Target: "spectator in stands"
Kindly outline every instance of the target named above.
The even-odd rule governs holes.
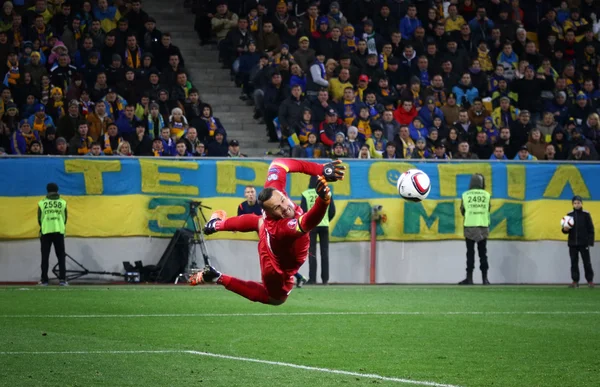
[[[231,140],[229,143],[228,153],[228,157],[233,158],[238,158],[242,157],[243,158],[247,157],[246,155],[241,153],[240,149],[240,145],[238,141],[236,140]]]
[[[134,111],[134,106],[130,105],[126,105],[124,109],[123,113],[121,113],[115,123],[118,127],[119,133],[124,139],[129,141],[129,139],[135,136],[136,128],[135,130],[138,120],[135,116]]]
[[[205,157],[206,155],[206,151],[205,144],[201,142],[200,142],[196,144],[195,150],[193,155],[196,157]]]
[[[489,159],[493,152],[493,148],[490,144],[486,132],[481,131],[476,134],[476,142],[473,148],[473,153],[477,155],[477,159],[478,158],[482,160],[486,160]],[[459,151],[460,149],[460,143],[459,145]]]
[[[238,25],[238,15],[228,10],[227,2],[223,0],[218,0],[216,8],[216,12],[211,19],[212,33],[216,36],[219,47],[220,56],[222,60],[228,55],[227,52],[229,48],[224,41],[228,33]]]
[[[79,108],[79,104],[75,99],[69,102],[68,110],[67,114],[62,116],[57,123],[57,135],[64,138],[69,139],[74,138],[79,131],[78,129],[82,120],[83,122],[84,120],[80,115]],[[86,126],[86,137],[89,136],[87,125]],[[79,153],[84,155],[88,153],[87,149],[84,153]],[[70,151],[73,151],[72,146]]]
[[[35,113],[28,118],[28,122],[30,127],[41,135],[43,136],[45,131],[49,127],[53,127],[55,126],[52,118],[45,113],[45,106],[42,104],[37,104],[35,108]]]
[[[309,70],[307,74],[307,97],[313,97],[318,94],[320,89],[329,87],[329,83],[326,77],[325,59],[326,57],[323,52],[317,52],[315,59],[310,65]]]
[[[155,157],[168,156],[171,155],[166,153],[163,147],[163,142],[161,138],[158,137],[153,140],[152,145],[152,155]]]
[[[134,155],[139,156],[148,156],[152,155],[152,139],[146,134],[146,130],[145,123],[139,120],[136,125],[136,136],[131,139],[130,146],[132,151]]]
[[[198,137],[197,129],[194,127],[190,127],[186,130],[184,138],[183,136],[182,138],[186,145],[187,152],[191,154],[195,152],[196,146],[202,143],[202,142]]]
[[[339,118],[336,109],[330,108],[326,114],[326,119],[320,124],[319,129],[320,141],[327,147],[331,147],[334,145],[336,133],[340,132],[345,135],[347,130],[343,120]]]
[[[171,131],[171,136],[177,138],[175,139],[180,139],[183,135],[189,126],[188,122],[186,118],[183,114],[183,110],[179,108],[174,108],[171,112],[169,119],[168,125]]]
[[[298,41],[299,48],[293,53],[296,63],[298,63],[304,73],[308,73],[310,68],[315,61],[316,53],[314,49],[310,47],[310,39],[306,36],[301,36]]]
[[[90,149],[90,152],[86,155],[91,156],[104,156],[104,154],[102,151],[100,143],[96,142],[92,142]]]
[[[226,136],[226,131],[222,128],[217,128],[214,133],[214,139],[208,144],[207,149],[207,155],[211,157],[227,157],[228,155],[229,149]]]
[[[187,151],[187,147],[186,142],[182,139],[181,139],[176,142],[176,150],[175,157],[190,157],[193,155]]]
[[[15,131],[12,135],[11,142],[11,153],[16,154],[23,155],[29,153],[31,144],[34,141],[40,141],[40,135],[38,131],[32,130],[30,123],[26,120],[22,120],[20,124],[19,130]]]
[[[282,132],[286,137],[292,134],[292,127],[294,123],[302,121],[304,99],[302,96],[302,89],[300,85],[296,85],[291,88],[291,94],[279,107],[278,117]]]
[[[271,75],[271,82],[264,91],[263,110],[264,119],[267,126],[267,133],[269,138],[269,142],[277,142],[279,141],[273,121],[278,115],[279,111],[279,107],[289,94],[289,89],[286,85],[282,83],[282,77],[280,73],[276,72]]]
[[[106,105],[103,103],[99,103],[94,105],[94,112],[88,114],[86,118],[88,122],[89,126],[89,135],[96,141],[106,132],[109,124],[115,122],[106,114]]]
[[[112,155],[117,153],[118,146],[124,139],[119,135],[117,126],[114,122],[108,125],[107,130],[105,134],[98,139],[101,145],[103,153],[106,155]]]
[[[68,145],[67,141],[63,138],[62,137],[58,137],[55,142],[56,147],[54,153],[51,154],[53,155],[62,156],[66,156],[68,153]]]
[[[457,152],[453,152],[452,154],[452,158],[455,159],[479,159],[478,155],[470,152],[470,146],[468,141],[464,140],[463,140],[459,142]]]
[[[413,101],[409,100],[403,100],[401,104],[394,112],[394,117],[397,122],[401,125],[409,125],[418,114],[418,112],[414,105]]]
[[[170,127],[163,127],[160,132],[160,138],[163,144],[162,148],[165,156],[176,156],[176,142],[170,133]]]
[[[130,143],[127,141],[122,141],[118,146],[117,151],[117,155],[120,156],[127,156],[125,157],[133,156],[133,152],[132,152]]]
[[[85,121],[78,123],[77,133],[73,135],[70,141],[69,146],[69,150],[71,155],[87,155],[90,151],[93,140],[88,134],[88,125]]]
[[[531,155],[529,152],[527,145],[522,145],[514,159],[514,160],[525,161],[537,160],[537,158]]]

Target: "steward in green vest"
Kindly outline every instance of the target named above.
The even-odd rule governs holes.
[[[59,197],[57,184],[50,182],[47,186],[47,196],[38,203],[38,222],[40,226],[40,233],[42,260],[41,269],[41,280],[39,284],[46,287],[48,283],[49,255],[53,244],[57,256],[59,267],[59,279],[61,287],[67,285],[65,278],[66,273],[65,258],[65,249],[64,236],[66,231],[67,213],[67,204],[65,200]]]
[[[327,284],[329,280],[329,224],[335,215],[335,204],[332,196],[328,209],[328,213],[317,227],[310,231],[309,260],[309,277],[308,284],[316,284],[317,271],[316,248],[318,238],[320,246],[321,260],[321,277],[323,284]],[[302,193],[301,207],[305,213],[313,206],[318,195],[315,190],[317,183],[317,176],[312,176],[310,180],[308,189]]]
[[[473,272],[475,264],[475,243],[477,245],[480,261],[480,269],[482,273],[482,282],[485,286],[490,284],[487,276],[489,268],[487,254],[487,239],[489,235],[491,196],[489,192],[485,191],[485,180],[483,175],[479,174],[473,174],[470,181],[469,190],[463,193],[461,204],[461,212],[464,217],[464,232],[467,248],[467,278],[459,283],[459,285],[473,285]]]

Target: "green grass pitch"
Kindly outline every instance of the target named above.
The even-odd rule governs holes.
[[[345,386],[402,385],[496,386],[598,386],[600,374],[600,294],[597,289],[539,286],[478,286],[466,288],[450,286],[315,286],[294,290],[285,305],[273,307],[252,303],[217,286],[192,288],[185,286],[105,286],[40,287],[0,286],[0,386],[173,386],[185,384],[196,386]]]

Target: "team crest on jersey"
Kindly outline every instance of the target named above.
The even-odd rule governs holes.
[[[296,229],[297,227],[297,220],[295,219],[291,219],[293,220],[290,220],[287,224],[290,229]]]
[[[269,181],[273,181],[278,179],[278,175],[275,173],[273,173],[269,175],[267,179]]]
[[[276,173],[280,171],[276,168],[270,168],[268,171],[268,173]]]

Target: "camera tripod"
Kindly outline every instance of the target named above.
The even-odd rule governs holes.
[[[68,254],[65,254],[65,260],[68,258],[76,265],[81,269],[72,269],[74,270],[67,269],[65,272],[65,280],[69,281],[77,279],[89,274],[106,275],[116,276],[121,277],[126,277],[122,274],[117,272],[97,271],[91,271],[84,267],[83,265]],[[58,263],[52,268],[52,272],[58,279],[59,275],[59,265]]]
[[[196,258],[197,256],[197,246],[199,246],[202,256],[205,265],[210,265],[210,261],[206,245],[203,229],[203,225],[207,223],[208,221],[202,209],[212,210],[212,207],[204,206],[201,201],[190,201],[189,204],[188,215],[184,223],[183,228],[189,229],[188,224],[191,220],[192,225],[193,239],[189,239],[189,254],[190,258],[186,272],[180,274],[175,281],[175,285],[181,280],[187,281],[190,275],[193,274],[199,270]]]

